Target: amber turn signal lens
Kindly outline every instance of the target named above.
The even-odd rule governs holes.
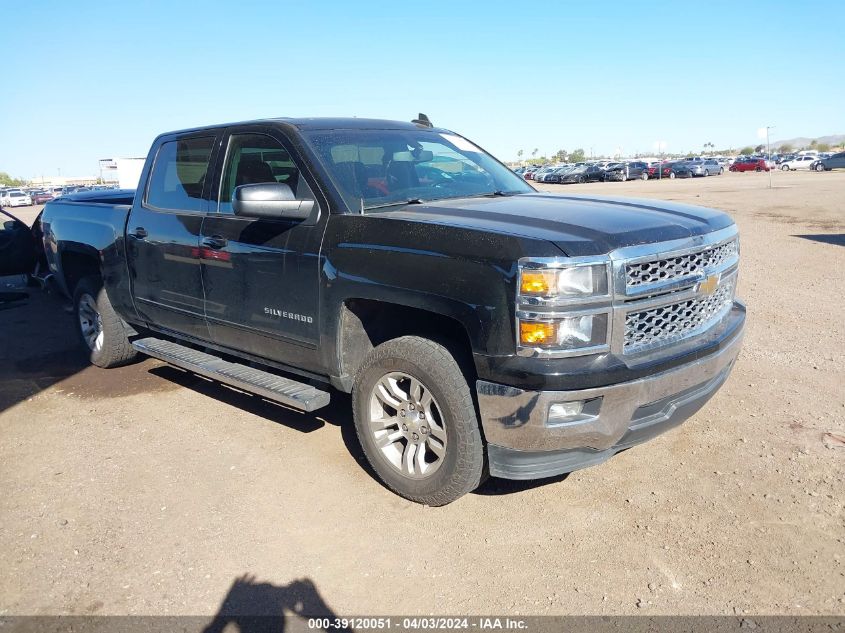
[[[523,345],[545,345],[554,342],[556,335],[556,323],[528,322],[521,322],[519,323],[520,337],[520,343]]]
[[[524,295],[542,295],[547,296],[552,294],[556,288],[556,273],[553,271],[545,270],[541,271],[523,270],[521,276],[520,293]]]

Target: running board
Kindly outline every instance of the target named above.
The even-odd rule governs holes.
[[[172,342],[155,338],[143,338],[133,342],[132,346],[138,351],[184,369],[231,386],[309,413],[329,404],[330,394],[311,386],[264,371],[239,364],[225,361],[218,357]]]

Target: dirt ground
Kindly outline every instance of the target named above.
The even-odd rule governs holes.
[[[74,337],[72,319],[58,298],[29,288],[29,299],[0,307],[0,614],[214,614],[224,602],[254,612],[308,603],[338,614],[845,614],[845,446],[835,440],[845,433],[845,172],[817,173],[776,173],[772,190],[765,174],[731,174],[703,179],[542,187],[551,191],[659,198],[721,208],[734,215],[742,234],[742,261],[739,294],[749,305],[745,348],[730,379],[708,405],[681,427],[598,466],[555,479],[521,484],[496,480],[447,507],[436,509],[410,504],[383,488],[366,469],[352,429],[348,396],[334,393],[331,406],[314,414],[297,413],[149,360],[114,371],[87,367]]]

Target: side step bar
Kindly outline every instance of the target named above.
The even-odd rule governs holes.
[[[142,338],[131,343],[137,351],[206,377],[303,411],[310,412],[329,404],[330,394],[312,386],[243,365],[225,361],[218,357],[165,340],[154,338]]]

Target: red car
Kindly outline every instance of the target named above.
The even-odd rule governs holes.
[[[41,191],[37,192],[34,192],[31,196],[34,205],[38,205],[43,204],[53,199],[52,193]]]
[[[747,158],[745,159],[740,159],[735,162],[729,167],[729,171],[739,172],[754,171],[758,172],[765,171],[771,171],[766,161],[767,160],[756,158]]]

